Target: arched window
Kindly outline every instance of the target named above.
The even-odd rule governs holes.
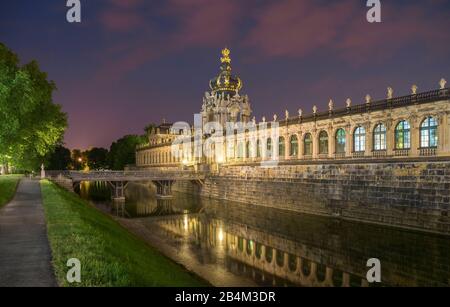
[[[257,156],[255,157],[260,158],[261,156],[261,143],[259,139],[257,141]]]
[[[246,144],[246,157],[248,160],[251,156],[251,148],[250,143],[251,145],[250,141],[247,141]]]
[[[395,132],[395,148],[398,149],[410,149],[411,145],[411,139],[410,126],[409,122],[405,121],[400,121],[396,127]]]
[[[346,148],[346,134],[344,129],[341,128],[336,131],[336,137],[335,135],[336,143],[336,153],[345,153]]]
[[[307,133],[304,138],[304,155],[312,155],[312,144],[313,146],[312,139],[312,135],[309,133]]]
[[[238,141],[237,148],[237,156],[236,158],[240,159],[244,158],[244,145],[243,140],[239,140],[241,141]]]
[[[365,151],[366,132],[364,127],[359,126],[359,127],[356,128],[354,134],[354,151],[357,152],[361,152]]]
[[[437,132],[438,124],[437,120],[433,117],[430,116],[425,119],[422,123],[420,127],[420,147],[423,148],[432,148],[437,147],[438,143],[438,136]]]
[[[374,129],[373,136],[374,146],[374,150],[377,151],[386,150],[386,128],[384,124],[380,123],[381,124],[376,125]]]
[[[266,156],[267,158],[271,158],[273,154],[272,151],[273,151],[272,146],[272,139],[270,138],[268,138],[266,142],[266,146],[267,152]]]
[[[293,157],[297,156],[298,154],[298,140],[296,135],[292,135],[290,138],[290,156]]]
[[[279,137],[279,143],[278,141],[279,151],[279,157],[284,158],[285,156],[285,138],[283,137]]]
[[[328,154],[328,135],[326,131],[321,131],[319,135],[319,154]]]

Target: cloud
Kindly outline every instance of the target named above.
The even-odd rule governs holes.
[[[240,15],[240,2],[234,0],[217,2],[206,0],[170,0],[161,7],[153,9],[154,16],[148,16],[133,7],[129,9],[120,11],[115,8],[109,8],[101,14],[102,22],[106,30],[127,31],[139,27],[139,35],[131,38],[123,38],[108,48],[110,54],[104,54],[103,63],[96,75],[98,79],[108,82],[117,81],[125,74],[152,60],[156,60],[167,54],[181,52],[187,48],[210,47],[223,47],[235,37],[238,26],[237,21]],[[149,28],[145,20],[150,20],[156,16],[172,21],[173,25],[170,29],[157,29]]]
[[[222,46],[233,39],[236,33],[238,26],[237,21],[241,13],[241,2],[235,0],[221,1],[199,0],[170,0],[162,13],[165,16],[176,21],[177,26],[170,39],[177,49],[192,46],[198,47],[201,46]]]
[[[144,20],[138,12],[132,11],[125,11],[113,8],[106,11],[102,12],[100,16],[100,20],[102,24],[107,30],[118,31],[127,31],[138,28],[144,24]]]
[[[110,0],[110,2],[114,5],[121,8],[133,8],[137,7],[143,3],[143,0]]]
[[[256,48],[265,56],[279,56],[300,57],[308,55],[320,48],[326,47],[337,38],[342,27],[355,10],[355,5],[351,2],[342,2],[325,5],[320,5],[312,1],[280,0],[264,7],[260,11],[254,15],[255,25],[246,38],[247,45]]]
[[[412,5],[410,6],[398,6],[400,7],[387,6],[383,9],[382,18],[382,22],[377,24],[371,24],[355,19],[349,26],[347,31],[342,34],[342,39],[340,39],[336,46],[342,57],[348,61],[359,63],[376,60],[378,62],[391,58],[402,48],[414,45],[428,49],[432,53],[438,53],[449,49],[448,39],[450,38],[448,32],[444,30],[450,26],[450,18],[449,14],[437,11],[431,12],[426,10],[419,5]]]
[[[331,4],[315,1],[280,0],[262,7],[254,16],[255,24],[244,40],[247,46],[258,50],[259,54],[266,57],[306,57],[319,52],[326,52],[337,53],[341,59],[351,63],[357,63],[361,64],[374,59],[383,60],[393,56],[395,52],[411,43],[419,43],[433,51],[442,53],[442,49],[448,50],[449,46],[448,41],[449,35],[447,30],[450,26],[450,12],[441,11],[432,5],[421,2],[412,2],[408,5],[383,2],[382,11],[382,23],[371,24],[366,21],[366,13],[368,8],[359,5],[354,1],[342,1]]]

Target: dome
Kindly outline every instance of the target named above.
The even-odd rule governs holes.
[[[210,89],[212,90],[212,94],[219,96],[223,94],[225,96],[229,95],[231,97],[237,94],[242,87],[242,81],[238,76],[232,75],[231,70],[231,66],[230,49],[226,48],[222,50],[221,64],[220,69],[221,71],[218,76],[210,80]]]

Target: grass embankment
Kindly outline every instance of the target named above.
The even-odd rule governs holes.
[[[50,243],[52,251],[54,267],[59,284],[63,286],[199,286],[205,286],[204,282],[164,256],[130,233],[115,221],[92,206],[83,199],[58,187],[49,181],[41,181],[41,187]],[[69,284],[66,280],[66,275],[68,268],[66,264],[69,258],[78,258],[81,263],[81,284]]]
[[[21,176],[17,175],[1,175],[0,178],[0,208],[6,204],[10,201],[11,201],[16,191],[17,185]]]

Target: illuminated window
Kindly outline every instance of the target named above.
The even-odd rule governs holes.
[[[261,156],[261,143],[259,139],[257,141],[257,158],[260,158]]]
[[[273,139],[269,138],[268,137],[266,145],[267,153],[267,157],[270,158],[272,157],[272,140]]]
[[[312,139],[312,135],[309,133],[308,132],[305,136],[304,141],[304,155],[312,155],[312,144],[313,146]]]
[[[345,130],[341,128],[342,129],[338,129],[336,133],[336,153],[345,153],[346,139],[346,135]]]
[[[410,141],[411,137],[410,128],[410,124],[406,121],[402,121],[400,122],[399,122],[395,130],[395,148],[398,149],[410,149],[410,145],[411,145]]]
[[[279,145],[278,143],[279,149],[279,157],[280,157],[284,158],[285,156],[285,141],[284,137],[279,137]]]
[[[366,132],[364,127],[359,126],[359,127],[356,128],[354,134],[354,151],[357,152],[361,152],[365,151]]]
[[[438,138],[437,131],[438,125],[437,120],[433,117],[427,117],[422,123],[420,127],[420,147],[423,148],[432,148],[437,147],[438,142]]]
[[[298,140],[296,135],[292,135],[290,139],[290,156],[293,157],[297,156],[298,154]]]
[[[386,150],[386,128],[384,124],[381,123],[377,125],[374,130],[374,136],[373,134],[374,140],[374,149],[375,151]]]
[[[237,150],[237,158],[243,158],[244,156],[244,146],[243,141],[238,141]]]
[[[321,131],[319,135],[319,154],[328,154],[328,135],[326,131]]]

